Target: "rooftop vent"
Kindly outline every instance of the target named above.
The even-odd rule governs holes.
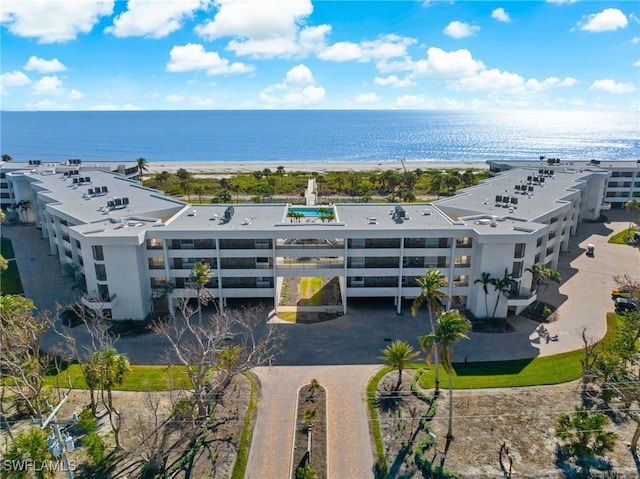
[[[42,165],[42,161],[40,160],[29,160],[29,165],[32,166],[38,166]]]
[[[398,205],[394,208],[392,219],[396,220],[401,219],[406,217],[406,212],[402,206]]]
[[[368,219],[368,223],[371,224],[377,224],[377,218],[375,217],[369,217]]]

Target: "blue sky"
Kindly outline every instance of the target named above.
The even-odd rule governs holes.
[[[640,1],[607,2],[580,0],[516,1],[418,1],[204,0],[3,0],[0,9],[2,55],[0,85],[1,110],[254,109],[516,109],[638,111],[640,80]]]

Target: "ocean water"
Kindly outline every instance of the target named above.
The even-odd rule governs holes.
[[[640,159],[640,117],[637,113],[524,111],[518,112],[386,111],[323,110],[319,111],[225,110],[221,111],[32,112],[0,112],[0,151],[18,160],[64,161],[69,158],[79,158],[85,161],[132,160],[142,156],[151,162],[172,161],[261,161],[279,163],[290,161],[335,161],[344,162],[398,160],[426,160],[483,161],[491,159],[531,160],[543,155],[569,160]]]

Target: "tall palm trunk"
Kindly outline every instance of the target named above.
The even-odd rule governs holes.
[[[453,415],[453,398],[452,377],[452,373],[448,373],[449,395],[449,412],[448,425],[447,440],[449,441],[453,439],[452,429]]]
[[[439,374],[439,357],[438,346],[436,343],[435,348],[434,360],[435,374],[435,394],[439,394],[440,375]],[[433,311],[429,302],[428,305],[428,315],[430,323],[432,335],[436,333],[433,320]]]

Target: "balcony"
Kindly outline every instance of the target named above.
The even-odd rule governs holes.
[[[94,311],[98,311],[106,309],[112,309],[117,303],[117,296],[115,293],[108,298],[102,298],[95,292],[89,292],[82,296],[81,300],[84,305]]]
[[[537,292],[535,292],[525,295],[515,295],[513,294],[505,295],[507,298],[507,306],[516,306],[524,307],[528,306],[534,302],[537,298]]]

